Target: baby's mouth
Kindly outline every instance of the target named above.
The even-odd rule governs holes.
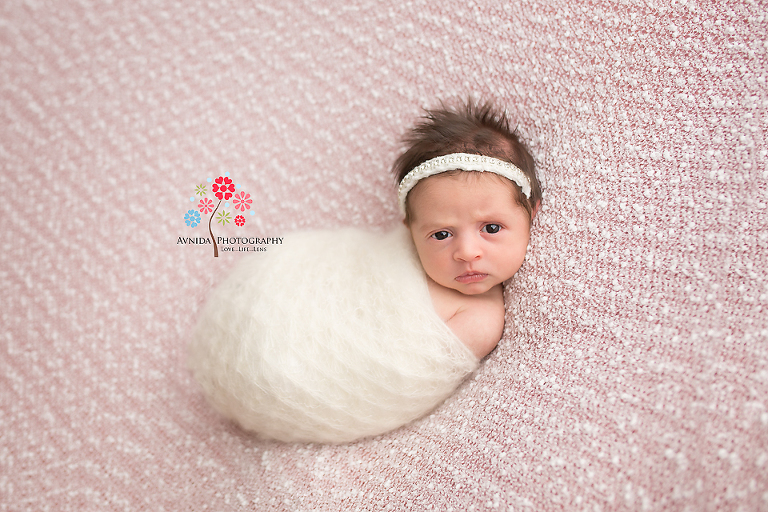
[[[489,275],[481,272],[470,271],[456,277],[455,280],[463,284],[467,284],[472,283],[479,282],[485,279]]]

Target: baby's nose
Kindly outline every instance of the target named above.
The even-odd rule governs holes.
[[[462,261],[472,261],[481,257],[482,251],[479,242],[471,237],[464,237],[459,242],[455,255],[455,259]]]

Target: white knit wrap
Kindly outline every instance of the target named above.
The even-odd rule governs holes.
[[[190,345],[189,365],[212,405],[225,416],[263,437],[286,441],[345,442],[390,431],[428,413],[452,393],[461,381],[476,368],[478,361],[434,312],[425,277],[407,230],[401,226],[386,234],[349,229],[338,231],[316,231],[286,236],[284,245],[271,247],[269,252],[244,257],[229,277],[215,290],[203,310]]]

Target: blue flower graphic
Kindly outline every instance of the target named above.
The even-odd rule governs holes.
[[[189,226],[193,228],[197,226],[201,221],[201,217],[198,211],[194,210],[188,210],[185,216],[185,223]]]

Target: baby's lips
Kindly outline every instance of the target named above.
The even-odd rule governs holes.
[[[471,271],[472,272],[467,272],[463,274],[456,277],[455,280],[463,284],[478,282],[482,281],[489,275],[481,272]]]

